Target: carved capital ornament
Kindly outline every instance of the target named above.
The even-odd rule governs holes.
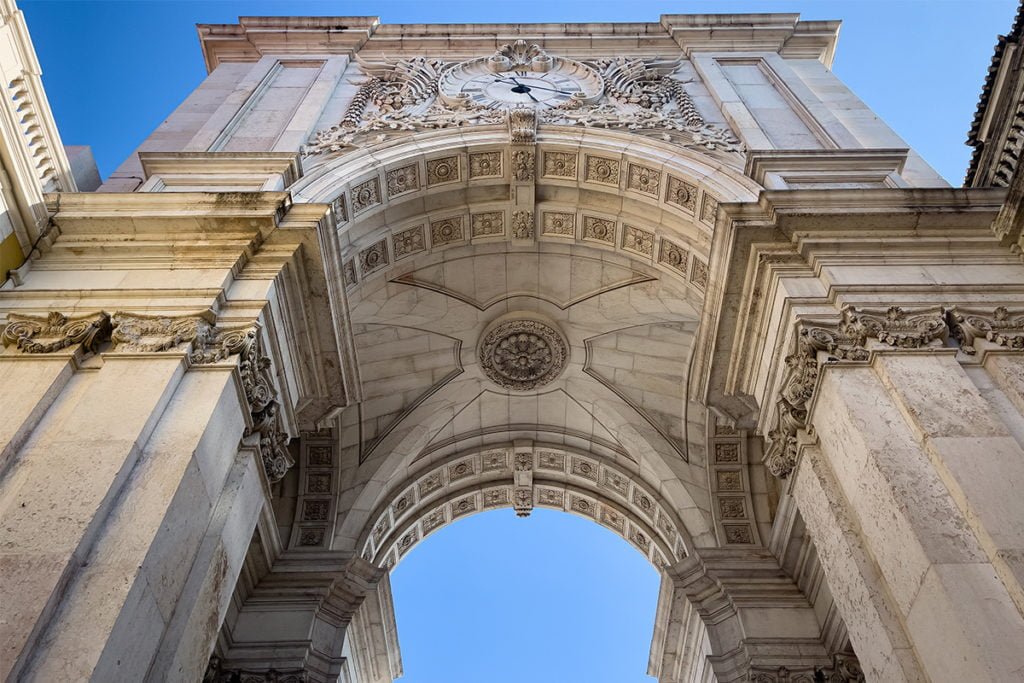
[[[787,478],[796,466],[798,451],[798,431],[808,428],[807,421],[822,365],[844,361],[863,362],[870,360],[869,340],[875,340],[880,346],[898,349],[921,349],[940,342],[946,336],[947,328],[944,311],[940,308],[917,311],[906,311],[898,307],[892,307],[884,311],[868,311],[846,306],[837,323],[801,323],[795,343],[796,351],[785,358],[786,371],[776,404],[775,424],[768,434],[769,443],[764,456],[765,465],[773,476]]]

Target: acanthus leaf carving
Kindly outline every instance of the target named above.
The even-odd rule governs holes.
[[[185,316],[165,316],[115,312],[111,317],[112,333],[110,337],[116,351],[153,352],[166,351],[187,342],[205,343],[212,333],[214,318],[214,314],[209,310],[195,315]]]
[[[13,346],[26,353],[51,353],[79,343],[85,351],[96,352],[100,344],[110,339],[111,331],[110,315],[101,311],[93,314],[69,317],[57,312],[51,312],[45,317],[10,313],[0,336],[0,342],[5,347]]]
[[[191,353],[191,361],[195,364],[207,364],[221,361],[238,354],[238,364],[243,388],[251,415],[253,425],[246,429],[245,435],[256,437],[256,445],[268,479],[272,483],[280,481],[295,462],[286,448],[290,438],[283,427],[280,415],[280,405],[270,369],[270,359],[262,353],[259,324],[254,324],[236,328],[216,329]]]
[[[947,313],[952,336],[960,343],[961,349],[965,354],[974,355],[977,351],[975,344],[976,339],[983,339],[1002,347],[1017,350],[1024,349],[1024,312],[1010,312],[1007,308],[1000,306],[989,313],[971,309],[959,309],[953,306]]]
[[[764,464],[772,475],[782,478],[788,477],[795,467],[798,453],[798,432],[807,428],[808,412],[813,399],[822,365],[841,361],[862,362],[870,360],[869,342],[873,339],[881,346],[900,349],[919,349],[931,346],[945,337],[947,330],[944,312],[940,309],[909,312],[899,307],[891,307],[884,311],[863,311],[848,305],[841,312],[840,319],[835,323],[801,324],[795,343],[796,351],[785,358],[786,370],[776,404],[775,426],[768,433],[768,444],[764,457]]]
[[[382,141],[392,134],[424,130],[507,123],[514,143],[534,142],[537,123],[629,130],[685,146],[723,152],[743,152],[745,147],[727,127],[706,122],[680,80],[672,76],[681,60],[618,58],[583,63],[549,55],[539,47],[521,40],[502,46],[489,58],[457,64],[424,57],[373,62],[356,57],[367,76],[338,124],[316,133],[302,149],[305,156],[336,153]],[[586,96],[578,95],[560,105],[540,110],[522,106],[507,111],[482,105],[450,86],[466,66],[485,61],[485,71],[501,73],[516,69],[542,73],[557,67],[588,74],[593,86]]]

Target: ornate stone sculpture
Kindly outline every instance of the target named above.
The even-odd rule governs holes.
[[[976,354],[975,340],[981,338],[999,346],[1017,350],[1024,349],[1024,312],[1011,313],[1004,307],[999,307],[989,314],[974,310],[963,310],[952,307],[947,314],[952,336],[958,340],[964,353],[971,355]]]
[[[194,316],[175,317],[146,315],[117,312],[110,318],[113,329],[111,337],[115,350],[122,351],[155,352],[170,350],[182,343],[191,342],[204,345],[212,335],[214,316],[210,310]]]
[[[675,60],[621,58],[584,62],[548,55],[541,47],[521,41],[501,46],[491,57],[453,63],[421,57],[373,62],[356,57],[367,76],[338,124],[317,133],[304,148],[305,155],[337,153],[379,142],[396,133],[474,125],[507,123],[512,143],[530,143],[535,140],[537,123],[629,130],[683,145],[713,151],[742,152],[742,143],[726,128],[705,122],[682,83],[671,75],[682,62]]]
[[[682,83],[670,75],[680,64],[679,60],[632,59],[621,57],[613,60],[600,60],[592,64],[600,70],[606,85],[606,98],[600,103],[589,107],[566,108],[544,112],[543,119],[545,123],[603,128],[632,130],[689,146],[728,152],[743,152],[742,145],[729,130],[707,123],[697,110]]]
[[[816,387],[821,364],[843,361],[868,361],[871,353],[866,346],[869,339],[877,339],[879,343],[893,348],[914,349],[926,347],[945,336],[947,329],[942,309],[934,309],[910,313],[896,306],[884,311],[859,311],[851,306],[842,310],[840,321],[834,325],[802,325],[797,335],[796,352],[786,357],[787,370],[776,406],[776,424],[768,435],[769,444],[764,457],[765,465],[774,476],[785,478],[792,472],[797,460],[797,432],[807,427],[808,412]]]
[[[252,427],[246,429],[246,436],[257,436],[256,444],[269,481],[273,483],[279,481],[292,466],[294,462],[287,448],[289,437],[283,430],[279,414],[280,406],[270,370],[270,359],[261,353],[259,326],[253,325],[233,329],[215,330],[204,345],[198,345],[191,355],[191,361],[196,364],[204,364],[216,362],[237,354],[243,387],[252,417]]]
[[[50,312],[46,318],[12,313],[8,315],[8,321],[0,334],[0,340],[4,347],[14,346],[25,353],[50,353],[80,343],[85,351],[96,352],[100,344],[110,338],[111,330],[110,316],[103,311],[83,316],[68,317],[58,312]]]
[[[514,319],[500,322],[487,329],[481,341],[479,355],[482,369],[487,377],[503,388],[519,391],[528,391],[547,384],[559,375],[564,368],[568,357],[568,346],[561,334],[549,325],[534,319]]]

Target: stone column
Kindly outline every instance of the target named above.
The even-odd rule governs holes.
[[[208,322],[209,316],[156,317],[98,313],[85,316],[11,316],[3,331],[0,365],[25,384],[24,392],[3,391],[0,413],[14,418],[3,421],[8,461],[0,483],[0,591],[3,676],[23,680],[141,680],[154,676],[150,670],[163,641],[173,640],[175,655],[188,654],[177,670],[166,670],[154,678],[197,679],[215,637],[260,511],[266,504],[266,443],[273,430],[257,420],[274,400],[274,390],[257,368],[263,366],[256,326],[220,331]],[[179,624],[196,603],[198,620]],[[247,433],[255,442],[239,449]]]
[[[819,350],[846,361],[822,366],[807,418],[819,445],[792,445],[801,456],[792,492],[817,544],[823,567],[869,681],[945,680],[1014,681],[1024,669],[1024,616],[1021,609],[1020,556],[1024,541],[1024,500],[1019,493],[1024,477],[1024,450],[957,359],[957,349],[929,346],[929,340],[941,338],[937,326],[921,338],[900,324],[901,315],[852,335],[849,326]],[[854,316],[847,319],[858,326],[869,316]],[[1001,382],[1013,384],[1004,371]]]

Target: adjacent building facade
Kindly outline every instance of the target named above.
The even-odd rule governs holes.
[[[1024,664],[1024,294],[1012,170],[998,171],[1017,134],[1014,51],[1001,52],[1006,76],[989,82],[971,143],[979,145],[968,189],[953,189],[830,72],[839,23],[764,15],[670,15],[634,24],[389,25],[373,17],[251,17],[198,28],[209,77],[95,193],[76,193],[65,158],[56,172],[16,180],[41,218],[18,241],[22,256],[0,293],[0,676],[12,680],[390,682],[403,673],[387,573],[434,530],[481,510],[545,507],[579,515],[622,535],[662,573],[648,672],[660,682],[1019,681]],[[23,29],[14,42],[32,53]]]

